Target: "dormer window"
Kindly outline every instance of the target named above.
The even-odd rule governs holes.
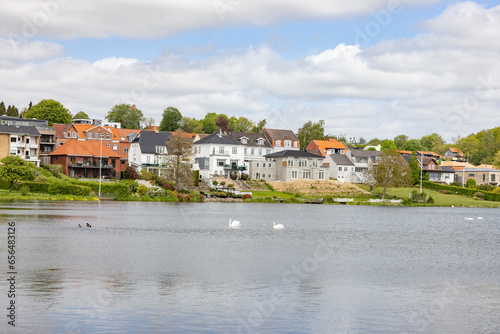
[[[263,145],[264,144],[264,140],[260,138],[260,139],[257,140],[257,144],[259,145]]]
[[[71,138],[71,133],[69,132],[67,132],[67,136],[66,134],[67,138]]]
[[[241,139],[241,143],[243,144],[247,144],[248,143],[248,139],[244,137],[242,138]]]
[[[276,140],[276,146],[279,146],[277,147],[281,146],[281,141],[280,140]]]
[[[76,138],[77,137],[76,132],[73,132],[73,138]]]

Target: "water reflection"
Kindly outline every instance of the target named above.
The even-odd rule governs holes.
[[[19,324],[23,332],[52,333],[203,332],[246,332],[264,333],[287,332],[341,333],[498,332],[500,304],[500,261],[498,255],[500,236],[497,210],[445,208],[401,208],[267,204],[111,203],[58,203],[40,202],[31,206],[27,204],[3,204],[0,225],[5,228],[7,221],[15,220],[18,238],[19,306]],[[243,228],[228,229],[228,218],[241,220]],[[272,220],[285,224],[287,229],[279,231],[272,230]],[[482,216],[484,220],[464,221],[463,216]],[[92,228],[76,227],[90,222]],[[6,247],[2,242],[1,250],[5,255]]]

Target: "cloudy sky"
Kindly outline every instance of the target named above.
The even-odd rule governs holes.
[[[74,113],[84,111],[92,118],[104,118],[113,105],[120,103],[134,104],[159,124],[163,110],[169,106],[177,107],[184,116],[201,118],[208,112],[224,113],[231,116],[244,116],[255,121],[266,118],[269,128],[288,128],[296,131],[307,121],[325,120],[325,132],[333,135],[344,134],[367,139],[390,138],[403,133],[414,139],[437,131],[449,142],[457,137],[500,125],[500,5],[495,1],[388,0],[305,0],[100,0],[22,0],[0,2],[0,101],[22,108],[46,98],[58,100]]]

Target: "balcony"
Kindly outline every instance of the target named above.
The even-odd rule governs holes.
[[[247,170],[247,166],[243,166],[229,165],[224,165],[224,170],[242,171],[243,171]]]
[[[225,151],[221,152],[222,151],[214,151],[216,150],[212,151],[210,155],[213,156],[225,156],[227,157],[231,155],[229,151]]]

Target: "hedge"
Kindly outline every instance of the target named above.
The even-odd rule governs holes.
[[[49,184],[48,191],[49,194],[67,194],[81,196],[89,196],[91,191],[91,187],[82,186],[73,184],[69,184],[64,182],[54,182]]]
[[[30,192],[43,193],[48,193],[48,191],[50,183],[44,183],[25,181],[20,181],[19,184],[19,188],[23,186],[24,185],[28,186]]]
[[[106,193],[114,193],[118,197],[129,197],[129,188],[128,184],[117,182],[101,182],[101,193],[105,192]],[[90,187],[93,192],[98,193],[99,191],[99,182],[95,181],[83,181],[73,180],[72,183],[78,185]]]
[[[465,195],[470,197],[474,197],[474,195],[477,191],[477,189],[472,188],[454,187],[456,186],[443,185],[427,181],[423,181],[422,186],[428,189],[439,190],[446,190],[456,194]],[[492,201],[500,201],[500,193],[490,192],[486,191],[482,191],[485,196],[485,200]]]

